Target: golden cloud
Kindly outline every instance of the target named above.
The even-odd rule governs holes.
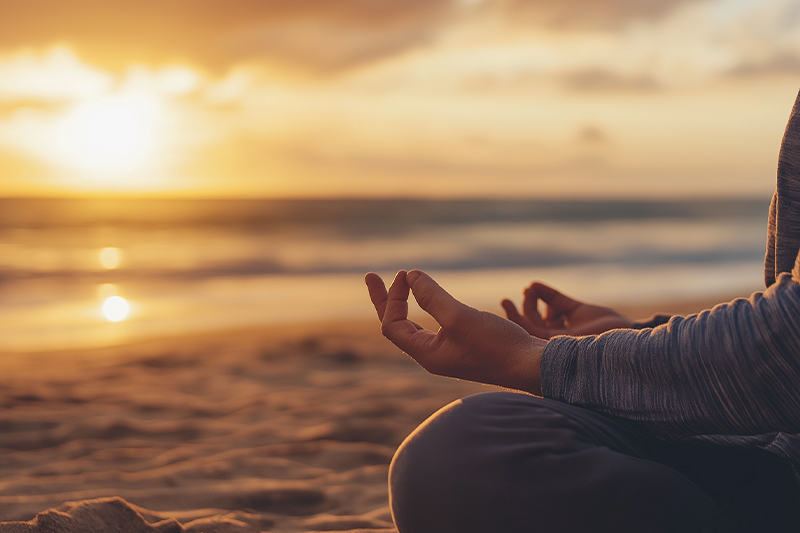
[[[493,0],[492,3],[514,15],[516,21],[532,22],[557,28],[615,28],[635,20],[652,20],[661,18],[671,13],[681,5],[700,2],[706,0],[606,0],[602,1],[590,0]]]
[[[32,0],[21,2],[4,2],[0,7],[0,47],[10,49],[25,47],[41,48],[65,43],[93,64],[121,70],[134,61],[155,64],[180,61],[211,69],[223,69],[237,62],[269,59],[313,70],[339,69],[407,49],[425,42],[452,7],[452,0],[236,0],[123,0],[111,2],[104,0]]]

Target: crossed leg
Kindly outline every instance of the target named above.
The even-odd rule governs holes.
[[[724,449],[703,443],[671,444],[645,436],[628,423],[560,402],[517,393],[501,392],[470,396],[444,407],[414,431],[399,448],[390,470],[390,494],[394,518],[400,533],[545,532],[691,532],[771,530],[789,519],[798,495],[797,483],[787,462],[766,452]]]

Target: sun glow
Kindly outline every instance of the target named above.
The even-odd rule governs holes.
[[[85,176],[104,181],[134,180],[143,176],[154,165],[159,145],[159,127],[163,117],[162,105],[157,96],[142,94],[112,96],[84,101],[71,108],[54,130],[54,158],[64,166]]]

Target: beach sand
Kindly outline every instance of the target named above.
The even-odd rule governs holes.
[[[262,531],[287,532],[332,531],[395,532],[388,505],[387,472],[394,450],[422,420],[458,397],[494,388],[430,375],[380,337],[377,321],[271,327],[156,340],[90,350],[0,355],[0,532],[88,531],[225,533]],[[644,317],[655,311],[686,314],[713,306],[718,300],[625,308],[629,317]]]

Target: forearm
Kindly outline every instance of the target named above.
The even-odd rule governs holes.
[[[741,299],[689,317],[675,317],[666,324],[652,329],[611,331],[601,335],[582,337],[555,337],[544,350],[541,369],[543,395],[603,412],[643,422],[651,431],[662,436],[676,438],[702,434],[756,434],[774,431],[795,432],[800,430],[800,286],[787,275],[765,293],[756,293],[749,300]]]

